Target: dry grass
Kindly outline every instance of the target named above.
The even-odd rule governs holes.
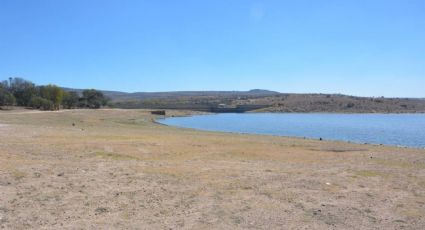
[[[330,142],[252,135],[242,135],[199,131],[163,126],[153,122],[154,116],[143,110],[75,110],[49,113],[0,112],[0,151],[0,226],[7,229],[56,229],[60,228],[75,229],[112,228],[123,229],[244,229],[248,228],[267,229],[339,229],[423,229],[425,225],[424,215],[425,205],[425,152],[420,150]],[[183,115],[187,112],[173,111],[174,115]]]

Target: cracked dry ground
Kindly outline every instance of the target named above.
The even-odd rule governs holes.
[[[152,122],[153,116],[142,110],[75,110],[70,111],[39,113],[26,113],[0,112],[0,229],[7,229],[425,229],[425,151],[421,150],[296,139],[279,137],[204,132],[163,126]],[[184,113],[173,111],[177,116]]]

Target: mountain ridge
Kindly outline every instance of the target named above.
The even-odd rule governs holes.
[[[212,112],[245,112],[249,111],[266,112],[319,112],[342,113],[425,113],[425,99],[421,98],[396,98],[374,97],[363,97],[340,94],[332,94],[310,93],[311,94],[283,93],[261,89],[253,89],[248,91],[182,91],[160,92],[141,92],[129,93],[117,91],[112,91],[100,90],[107,97],[111,99],[109,105],[116,108],[135,109],[177,109],[192,110]],[[78,89],[64,88],[64,90],[81,93],[83,89]]]

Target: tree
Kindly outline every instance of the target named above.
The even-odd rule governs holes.
[[[21,78],[12,78],[10,79],[9,88],[9,92],[13,94],[13,95],[16,99],[16,102],[18,106],[29,106],[31,98],[36,95],[37,95],[37,90],[35,86],[32,82],[25,80]]]
[[[10,93],[8,93],[5,95],[4,104],[6,106],[11,106],[15,105],[16,100],[14,96]]]
[[[9,82],[7,81],[1,81],[0,84],[0,106],[13,106],[15,103],[15,97],[9,91]]]
[[[0,87],[0,106],[13,106],[15,103],[15,97],[4,88]]]
[[[68,109],[80,107],[91,108],[99,108],[106,105],[108,100],[105,97],[102,92],[92,89],[83,91],[83,96],[80,98],[76,92],[66,92],[61,88],[55,85],[51,85],[37,86],[31,82],[21,78],[9,78],[8,80],[0,81],[0,106],[9,105],[25,106],[47,110],[59,110],[61,106]]]
[[[83,107],[94,108],[96,109],[106,105],[107,101],[102,92],[92,89],[88,89],[90,90],[84,90],[83,92],[83,96],[80,100],[80,105]]]
[[[9,90],[9,82],[6,80],[2,81],[0,81],[0,89],[3,88],[1,89]]]
[[[70,92],[64,92],[64,94],[62,102],[63,107],[67,109],[72,109],[78,107],[79,99],[79,97],[77,93],[72,91]]]
[[[47,99],[43,98],[39,96],[35,96],[31,98],[29,106],[30,106],[33,108],[45,110],[54,110],[55,108],[55,106],[53,102]]]
[[[60,87],[53,85],[49,85],[51,84],[48,85],[39,87],[40,95],[41,97],[50,101],[53,103],[53,107],[55,110],[59,110],[64,96],[64,92]]]

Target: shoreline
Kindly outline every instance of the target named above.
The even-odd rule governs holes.
[[[425,147],[419,147],[399,145],[393,145],[378,143],[372,143],[351,141],[339,140],[335,139],[317,138],[306,137],[296,136],[280,135],[276,134],[266,134],[243,132],[226,131],[214,130],[200,129],[174,125],[165,124],[160,122],[160,120],[170,119],[174,118],[183,117],[187,117],[211,115],[218,115],[222,113],[190,114],[191,113],[183,115],[174,115],[170,116],[166,115],[164,117],[155,119],[152,121],[156,124],[175,128],[192,130],[196,131],[209,132],[225,133],[241,135],[251,135],[276,137],[291,138],[303,140],[308,140],[321,141],[341,143],[364,145],[379,146],[396,148],[403,149],[408,149],[425,150]],[[281,114],[327,114],[332,115],[335,113],[278,113]],[[250,113],[253,114],[277,114],[275,113],[261,112],[263,113]],[[242,113],[224,113],[225,114],[244,114]],[[371,115],[376,115],[376,113],[367,113]],[[393,114],[396,115],[408,115],[406,114]],[[416,115],[414,112],[410,115]],[[390,114],[382,114],[383,115],[392,115]],[[363,115],[363,113],[359,113],[359,115]]]
[[[270,134],[249,133],[241,132],[210,130],[192,128],[179,126],[175,126],[162,123],[159,120],[167,119],[175,117],[186,117],[210,115],[229,114],[302,114],[312,114],[335,115],[341,114],[344,115],[380,115],[378,114],[387,115],[420,115],[425,114],[425,112],[413,113],[347,113],[325,112],[256,112],[234,113],[216,113],[187,110],[166,110],[167,112],[165,116],[159,115],[154,115],[152,122],[159,125],[176,128],[205,132],[209,132],[224,133],[242,135],[254,135],[276,137],[291,138],[303,140],[323,141],[341,143],[362,145],[379,146],[403,149],[408,149],[425,150],[425,147],[418,147],[398,145],[392,145],[377,143],[358,142],[352,141],[336,140],[336,139],[314,138],[297,136],[293,136]],[[45,111],[29,109],[23,109],[19,107],[19,109],[5,110],[3,114],[12,114],[16,115],[23,114],[57,113],[60,113],[72,111],[97,111],[90,109],[66,109],[55,111]],[[109,108],[96,109],[99,111],[147,111],[149,112],[156,109],[131,109]],[[0,124],[0,127],[5,127],[9,124]],[[2,110],[0,110],[0,115],[2,114]]]

